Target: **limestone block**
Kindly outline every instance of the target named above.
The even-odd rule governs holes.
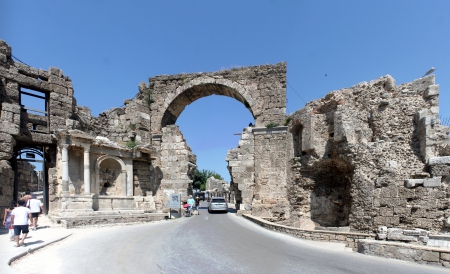
[[[112,206],[114,210],[125,209],[134,209],[133,197],[129,198],[113,198],[112,201]]]
[[[440,95],[439,94],[439,85],[431,85],[429,86],[425,89],[424,96],[427,98],[434,96]]]
[[[442,177],[436,177],[432,178],[422,179],[424,180],[423,185],[425,187],[440,187],[441,185],[441,181]]]
[[[446,227],[450,227],[450,217],[446,218],[444,220],[444,226]]]
[[[2,112],[4,111],[11,112],[15,114],[20,114],[21,109],[20,105],[16,104],[11,104],[4,102],[2,102]]]
[[[380,240],[385,240],[387,238],[387,234],[383,234],[377,233],[377,238]]]
[[[428,165],[442,165],[446,164],[450,165],[450,156],[444,156],[440,157],[430,157],[428,160]]]
[[[428,251],[424,251],[422,255],[422,259],[423,261],[432,262],[439,262],[439,252]]]
[[[243,190],[241,193],[241,197],[244,199],[252,199],[253,197],[253,191],[251,190]]]
[[[424,179],[408,179],[406,180],[405,181],[405,187],[410,188],[417,187],[415,186],[423,185],[424,181]]]
[[[336,111],[334,114],[334,137],[333,137],[335,142],[341,142],[346,140],[345,128],[343,118],[343,113],[340,111]]]
[[[412,89],[413,89],[418,92],[421,92],[425,90],[428,86],[436,84],[435,83],[435,77],[434,75],[431,75],[417,79],[412,82]]]
[[[398,233],[388,233],[387,239],[389,240],[398,241],[404,241],[408,242],[415,241],[413,242],[418,241],[418,236],[411,236],[405,235]]]

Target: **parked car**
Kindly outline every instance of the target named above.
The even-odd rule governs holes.
[[[194,200],[198,195],[199,199],[199,200],[204,201],[205,201],[205,193],[201,192],[197,192],[193,194]]]
[[[222,197],[212,197],[210,201],[209,202],[208,211],[209,213],[217,211],[221,211],[227,213],[228,211],[228,205],[226,199]]]

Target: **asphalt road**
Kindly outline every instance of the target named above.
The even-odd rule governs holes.
[[[232,213],[224,214],[219,213],[209,214],[205,207],[200,210],[200,215],[176,220],[132,226],[111,227],[91,229],[86,233],[45,248],[42,252],[36,252],[12,266],[23,271],[23,264],[33,265],[33,270],[27,273],[177,273],[378,273],[449,273],[447,269],[367,256],[351,252],[345,252],[337,245],[306,241],[266,230]],[[205,201],[202,206],[207,206]]]

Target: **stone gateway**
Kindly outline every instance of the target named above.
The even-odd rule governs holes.
[[[146,221],[164,218],[168,215],[171,194],[180,194],[183,202],[192,192],[192,181],[196,158],[175,122],[186,106],[196,100],[213,94],[231,97],[241,102],[255,118],[255,125],[243,129],[238,147],[230,150],[225,158],[232,178],[229,186],[211,187],[211,191],[224,192],[235,203],[239,214],[250,214],[278,224],[305,229],[362,233],[377,233],[381,227],[409,230],[420,229],[436,233],[450,233],[450,161],[449,128],[439,123],[439,89],[433,74],[398,86],[390,75],[327,94],[324,98],[310,102],[290,115],[286,115],[286,63],[239,68],[215,72],[156,76],[149,79],[149,83],[139,83],[139,93],[132,99],[125,100],[125,106],[111,109],[94,118],[88,108],[76,105],[71,79],[58,68],[37,69],[14,61],[11,57],[11,49],[4,41],[0,42],[0,206],[5,207],[11,199],[19,199],[27,187],[33,192],[41,191],[46,213],[72,226],[105,222]],[[26,156],[36,153],[42,157],[43,171],[38,174]],[[41,109],[22,104],[27,96],[41,100]]]

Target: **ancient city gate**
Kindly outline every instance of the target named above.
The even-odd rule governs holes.
[[[255,127],[265,128],[267,124],[282,124],[285,119],[286,89],[286,63],[279,63],[275,65],[256,66],[206,73],[198,73],[157,76],[149,79],[150,84],[141,83],[138,98],[148,103],[151,109],[151,126],[153,145],[161,148],[161,155],[159,164],[163,173],[161,184],[166,193],[177,191],[185,194],[191,182],[189,173],[195,166],[195,157],[191,152],[178,129],[173,126],[185,107],[198,99],[212,95],[221,95],[231,97],[243,103],[246,108],[251,112],[255,120]]]

